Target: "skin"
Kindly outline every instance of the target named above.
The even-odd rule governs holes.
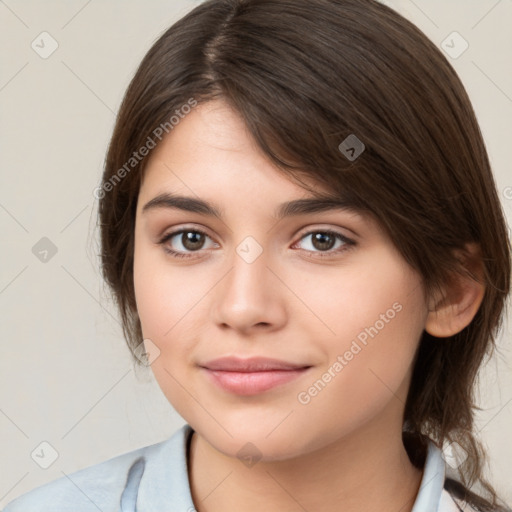
[[[374,219],[352,211],[340,210],[286,217],[278,222],[272,214],[282,202],[311,197],[310,193],[278,171],[253,142],[241,119],[222,101],[200,105],[184,118],[151,154],[139,193],[135,232],[134,278],[137,306],[147,348],[155,378],[170,403],[194,430],[188,464],[192,496],[198,512],[235,511],[340,511],[388,511],[411,511],[423,473],[411,464],[401,438],[403,414],[415,352],[426,325],[442,337],[468,323],[478,307],[482,289],[461,287],[455,297],[465,305],[455,309],[445,297],[442,312],[432,312],[437,302],[425,303],[421,277],[407,264]],[[238,396],[215,386],[197,364],[230,354],[241,357],[264,356],[313,366],[299,378],[255,396]],[[373,326],[395,303],[402,308],[307,404],[298,401],[298,394],[308,390],[367,327]],[[223,213],[222,220],[206,215],[167,208],[142,209],[144,205],[163,192],[190,196],[214,203]],[[207,236],[197,250],[184,245],[181,233],[166,242],[165,246],[192,256],[188,259],[172,258],[158,242],[169,232],[185,229],[206,231]],[[349,246],[334,237],[332,250],[315,247],[311,233],[323,233],[328,228],[356,242]],[[250,235],[264,251],[250,264],[236,253],[237,246]],[[250,441],[261,458],[251,468],[241,462],[236,453]]]

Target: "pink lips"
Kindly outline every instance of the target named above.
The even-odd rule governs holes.
[[[245,396],[258,394],[280,385],[284,384],[298,377],[308,370],[311,366],[286,362],[274,359],[258,357],[247,359],[242,359],[234,357],[225,357],[200,365],[214,382],[226,391]]]

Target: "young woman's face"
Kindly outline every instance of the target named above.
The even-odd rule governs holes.
[[[414,355],[428,314],[420,277],[409,267],[373,219],[344,209],[300,213],[297,209],[278,219],[279,209],[289,202],[311,198],[311,194],[278,172],[255,145],[238,116],[223,103],[215,101],[198,107],[185,117],[152,153],[138,199],[135,235],[134,283],[138,310],[152,370],[165,396],[187,423],[220,452],[233,456],[250,441],[265,460],[284,459],[313,451],[341,439],[370,434],[385,436],[386,430],[400,432]],[[206,369],[212,361],[223,357],[272,358],[302,369],[245,373]],[[197,207],[199,200],[218,211],[219,217]],[[191,199],[171,202],[170,196]]]

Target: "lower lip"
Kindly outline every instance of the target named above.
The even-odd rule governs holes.
[[[255,395],[266,391],[289,382],[304,374],[310,368],[303,368],[295,370],[277,370],[254,372],[240,372],[213,370],[207,368],[203,368],[214,382],[223,389],[229,392],[244,396]]]

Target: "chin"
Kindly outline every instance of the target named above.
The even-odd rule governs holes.
[[[232,436],[217,426],[213,431],[210,424],[204,428],[206,435],[202,433],[202,429],[191,424],[192,428],[216,450],[231,458],[237,458],[251,468],[251,461],[261,462],[282,461],[294,458],[307,451],[304,436],[290,432],[284,428],[279,433],[279,426],[272,434],[268,435],[272,429],[260,428],[256,425],[249,430],[242,422],[239,427],[231,425],[225,427]]]

